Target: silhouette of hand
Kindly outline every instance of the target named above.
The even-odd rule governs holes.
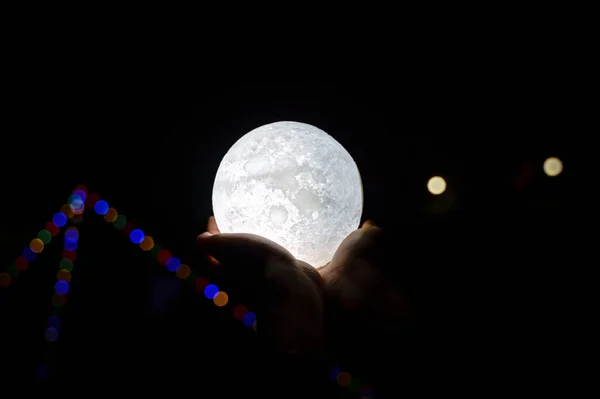
[[[267,336],[282,352],[323,357],[326,352],[337,358],[349,356],[348,362],[353,363],[352,356],[368,361],[373,353],[378,357],[382,354],[371,351],[375,341],[385,346],[398,340],[397,333],[414,323],[412,307],[386,277],[383,232],[369,221],[353,232],[341,243],[331,262],[318,269],[296,259],[283,247],[263,237],[249,234],[221,234],[212,216],[208,223],[207,231],[198,237],[198,244],[203,251],[217,260],[227,272],[227,282],[238,281],[239,285],[248,287],[247,294],[257,299],[257,330],[260,335]],[[352,345],[352,351],[348,351],[348,345]]]

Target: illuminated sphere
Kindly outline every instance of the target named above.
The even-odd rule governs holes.
[[[221,162],[216,175],[212,198],[214,215],[221,233],[251,233],[265,237],[281,245],[297,258],[319,268],[330,261],[341,242],[360,225],[363,203],[363,195],[361,179],[357,166],[350,155],[334,138],[314,126],[302,123],[288,121],[272,123],[256,128],[239,139],[228,151]]]

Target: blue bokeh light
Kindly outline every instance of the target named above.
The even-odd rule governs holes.
[[[79,233],[78,231],[74,229],[70,229],[70,230],[65,231],[64,237],[65,235],[65,240],[69,239],[77,241],[79,238]]]
[[[48,327],[50,328],[47,328],[44,335],[45,335],[45,339],[50,342],[55,342],[58,338],[58,331],[57,329],[53,327]]]
[[[68,282],[63,280],[59,280],[55,285],[54,288],[57,294],[64,295],[68,293],[70,287]]]
[[[109,206],[107,202],[103,200],[100,200],[94,205],[94,209],[96,213],[100,215],[104,215],[108,212],[109,208]]]
[[[66,237],[64,241],[64,249],[68,251],[74,251],[77,249],[78,245],[78,241],[75,239]]]
[[[28,247],[25,247],[22,253],[23,258],[28,261],[33,261],[36,257],[37,254],[34,252]]]
[[[145,236],[144,232],[142,230],[138,229],[135,229],[131,231],[130,236],[130,240],[135,244],[140,244],[144,240]]]
[[[87,198],[87,194],[83,190],[79,189],[77,191],[76,189],[73,193],[74,196],[78,196],[85,202]]]
[[[84,199],[78,195],[74,195],[69,198],[69,204],[71,208],[74,212],[78,212],[83,211],[83,210],[85,206]]]
[[[53,223],[58,227],[62,227],[67,223],[67,219],[66,215],[61,212],[59,212],[54,215],[52,219]]]
[[[244,315],[243,320],[244,324],[248,327],[253,327],[256,320],[256,314],[253,312],[248,312]]]
[[[48,326],[51,327],[56,328],[56,329],[60,328],[60,320],[58,316],[51,316],[48,320]]]
[[[340,373],[341,373],[341,369],[337,366],[334,366],[331,370],[329,376],[330,380],[335,381]]]
[[[204,290],[204,295],[209,299],[214,299],[215,295],[219,292],[219,288],[216,285],[212,284],[207,285]]]
[[[177,258],[173,257],[169,259],[166,264],[167,269],[172,272],[176,272],[180,267],[181,265],[181,261]],[[211,299],[213,298],[208,298]]]

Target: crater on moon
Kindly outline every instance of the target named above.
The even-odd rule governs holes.
[[[216,175],[213,191],[213,212],[221,232],[253,233],[263,236],[283,246],[297,258],[318,268],[330,261],[342,240],[359,226],[363,204],[362,184],[358,168],[350,155],[338,142],[325,132],[313,126],[297,122],[277,122],[256,128],[240,138],[230,149],[222,160]]]

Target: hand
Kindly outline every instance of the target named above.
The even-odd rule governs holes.
[[[240,284],[250,288],[249,295],[259,293],[257,332],[269,337],[283,353],[316,354],[321,358],[325,352],[338,359],[348,358],[346,364],[355,364],[357,359],[370,364],[380,363],[381,352],[372,348],[378,346],[389,349],[399,338],[398,334],[414,325],[414,313],[411,305],[387,278],[384,255],[384,235],[382,230],[367,221],[343,241],[329,264],[318,269],[294,258],[286,249],[263,237],[247,234],[220,234],[215,219],[210,217],[206,232],[198,237],[198,244],[205,253],[215,258],[228,273],[228,280],[238,280]]]

